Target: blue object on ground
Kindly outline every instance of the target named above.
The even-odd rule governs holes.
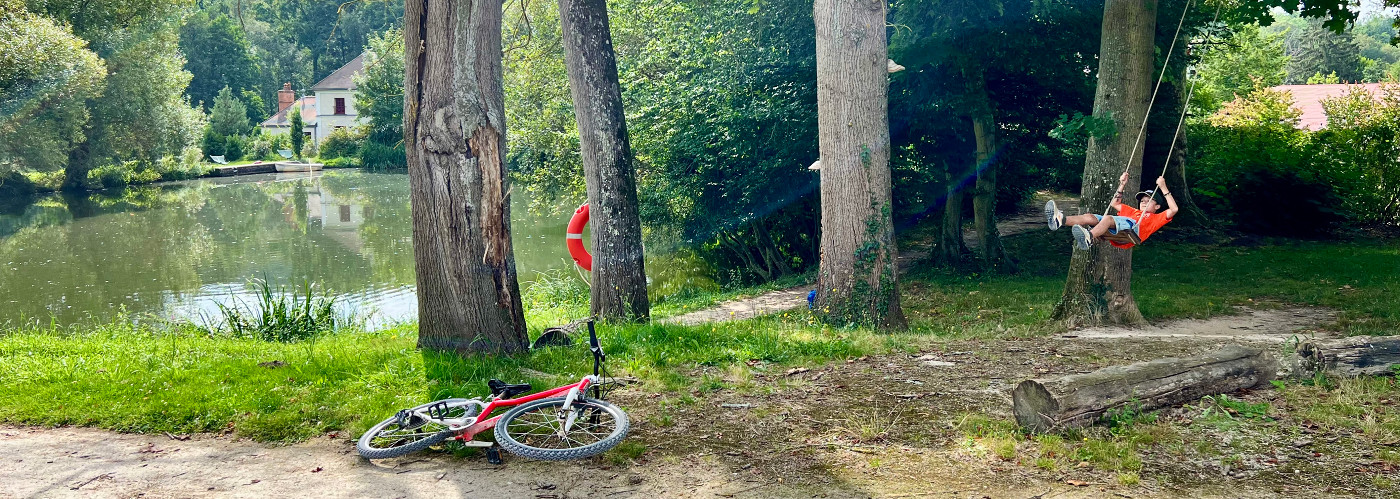
[[[807,300],[808,304],[810,310],[814,308],[815,301],[817,294],[816,290],[810,290],[807,296]]]

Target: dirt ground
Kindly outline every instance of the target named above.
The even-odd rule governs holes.
[[[1276,464],[1181,461],[1173,456],[1148,454],[1143,460],[1141,484],[1119,485],[1113,473],[1081,467],[1048,471],[984,456],[968,448],[961,425],[971,413],[1009,419],[1011,387],[1022,379],[1088,371],[1110,365],[1204,351],[1230,342],[1274,348],[1291,336],[1308,335],[1331,316],[1325,309],[1257,310],[1205,321],[1181,321],[1142,331],[1082,330],[1047,339],[934,341],[912,353],[863,358],[790,369],[750,362],[749,369],[700,368],[689,374],[698,379],[715,379],[714,388],[674,394],[624,388],[613,397],[632,417],[634,429],[628,440],[645,446],[636,460],[594,459],[580,462],[546,463],[508,457],[505,466],[491,466],[479,455],[458,456],[447,452],[423,452],[401,459],[370,462],[357,457],[347,435],[329,435],[291,446],[273,446],[221,436],[134,435],[79,428],[0,427],[0,497],[425,497],[443,494],[553,499],[572,498],[857,497],[1057,498],[1096,497],[1312,497],[1367,494],[1368,479],[1336,463],[1305,459],[1289,462],[1288,444],[1268,456]],[[1271,389],[1245,396],[1268,399]]]

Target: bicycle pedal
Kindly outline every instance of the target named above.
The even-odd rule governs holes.
[[[431,418],[440,420],[446,418],[448,411],[448,407],[446,401],[442,401],[428,407],[426,411]]]
[[[503,461],[500,454],[499,446],[494,445],[487,448],[486,455],[488,463],[495,465],[502,465]]]

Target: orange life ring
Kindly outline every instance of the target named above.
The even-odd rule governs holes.
[[[566,246],[575,263],[585,270],[591,272],[592,258],[585,248],[583,242],[583,230],[589,219],[589,203],[584,203],[577,209],[569,222],[566,235]]]

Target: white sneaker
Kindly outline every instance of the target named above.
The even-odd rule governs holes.
[[[1092,236],[1089,230],[1083,226],[1079,225],[1075,225],[1072,230],[1075,240],[1075,246],[1081,250],[1089,250],[1092,242]]]
[[[1049,229],[1052,231],[1058,230],[1063,224],[1064,220],[1064,216],[1062,212],[1058,210],[1053,200],[1049,200],[1046,204],[1044,210],[1045,215]]]

